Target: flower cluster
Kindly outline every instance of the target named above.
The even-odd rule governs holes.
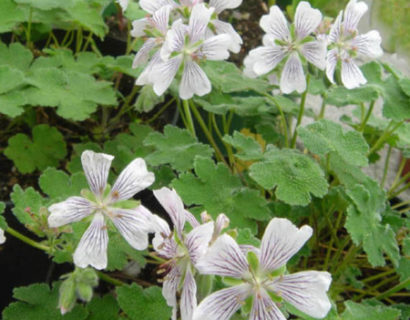
[[[208,5],[201,0],[181,0],[177,2],[170,0],[141,0],[139,6],[149,13],[147,17],[133,22],[132,36],[145,38],[145,42],[134,58],[134,67],[149,63],[136,81],[136,85],[152,85],[155,93],[160,96],[169,88],[174,78],[180,79],[179,94],[182,99],[189,99],[195,94],[201,96],[211,92],[211,84],[207,76],[198,64],[205,60],[226,60],[229,56],[229,51],[238,52],[243,41],[230,24],[222,21],[217,16],[225,9],[235,8],[241,4],[241,0],[230,1],[220,0],[211,0]]]
[[[48,221],[50,227],[54,228],[92,217],[92,222],[82,237],[73,257],[74,262],[80,269],[90,265],[97,269],[107,268],[108,220],[112,223],[132,247],[140,251],[148,247],[148,233],[155,233],[153,247],[158,257],[166,261],[161,265],[159,273],[163,275],[163,287],[162,292],[169,306],[173,307],[173,319],[177,319],[178,311],[182,320],[220,319],[230,319],[233,314],[242,307],[244,314],[250,313],[249,319],[285,319],[278,306],[282,299],[292,304],[298,309],[312,317],[324,317],[330,309],[330,303],[326,294],[332,278],[327,272],[308,271],[286,275],[286,263],[304,244],[312,234],[312,229],[306,225],[298,229],[288,220],[275,218],[271,220],[264,234],[260,248],[238,245],[234,239],[222,231],[229,226],[229,219],[221,213],[214,222],[205,211],[201,216],[202,224],[185,208],[181,199],[175,191],[165,187],[154,191],[155,197],[169,215],[173,225],[172,231],[166,221],[150,212],[136,201],[128,199],[154,182],[154,174],[148,171],[144,160],[140,158],[135,159],[121,172],[112,188],[107,183],[108,173],[113,157],[107,154],[84,151],[81,158],[83,167],[91,191],[82,191],[82,197],[71,197],[64,201],[50,206]],[[233,286],[213,293],[204,299],[197,306],[197,279],[198,275],[216,275],[227,278]],[[186,221],[190,226],[190,232],[185,231]],[[246,310],[247,301],[251,303],[251,308]]]

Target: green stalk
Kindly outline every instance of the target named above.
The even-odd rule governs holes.
[[[359,130],[361,132],[363,132],[370,117],[373,111],[375,104],[376,101],[375,100],[370,103],[369,109],[363,121]]]
[[[110,276],[100,271],[97,271],[97,274],[100,279],[110,284],[117,286],[122,286],[127,284],[117,279],[113,278]]]
[[[384,188],[390,163],[390,159],[392,151],[392,146],[389,146],[388,151],[385,162],[384,167],[383,176],[381,182],[381,187]]]
[[[324,95],[322,95],[322,103],[319,115],[318,114],[317,120],[320,120],[324,118],[325,112],[327,105],[325,99],[326,101],[326,96]]]
[[[394,287],[375,297],[376,299],[381,300],[385,299],[389,297],[395,293],[401,290],[406,288],[410,283],[410,278],[409,278],[404,281],[400,283]]]
[[[391,121],[388,126],[385,130],[384,132],[379,138],[370,150],[369,149],[368,155],[372,154],[374,151],[378,150],[378,148],[382,146],[385,142],[394,132],[396,130],[403,124],[403,121],[402,121],[398,123],[390,130],[389,129],[393,123],[393,121]]]
[[[216,133],[220,140],[223,144],[227,152],[229,161],[233,169],[235,162],[234,156],[233,152],[232,147],[223,140],[223,136],[220,130],[216,121],[215,114],[211,113],[209,113],[211,117],[211,122],[213,126]]]
[[[310,79],[310,75],[308,74],[306,79],[307,85],[305,92],[303,92],[301,99],[301,101],[297,121],[294,132],[291,144],[291,148],[295,148],[296,144],[297,136],[297,130],[300,125],[302,121],[303,116],[305,111],[306,100],[307,96],[309,83]]]
[[[147,121],[147,123],[150,123],[156,120],[174,101],[175,103],[175,98],[173,98],[171,99],[165,104],[164,105],[152,118]]]
[[[193,137],[196,137],[196,134],[194,125],[190,108],[188,100],[182,100],[183,102],[183,108],[185,116],[186,121],[188,126],[187,127],[188,131],[190,131],[190,132]]]
[[[16,238],[17,238],[23,242],[35,248],[42,250],[46,252],[49,252],[51,248],[47,246],[37,242],[25,236],[19,232],[10,227],[8,227],[5,231]]]
[[[28,48],[31,48],[31,37],[32,21],[32,17],[33,11],[32,7],[30,7],[29,14],[27,29],[26,36],[26,43]]]

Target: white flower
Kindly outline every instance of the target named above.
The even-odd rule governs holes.
[[[6,238],[5,238],[3,229],[0,228],[0,244],[3,244],[6,240]]]
[[[93,214],[92,222],[83,235],[75,251],[73,258],[75,264],[83,269],[89,265],[97,269],[104,269],[107,265],[107,256],[108,234],[105,220],[109,218],[129,244],[137,250],[145,250],[148,245],[148,233],[156,231],[153,221],[160,219],[154,216],[143,206],[135,203],[136,207],[126,208],[120,208],[126,205],[124,201],[130,199],[135,194],[151,185],[155,179],[154,174],[147,171],[145,161],[141,158],[135,159],[122,171],[111,189],[107,185],[107,180],[113,156],[88,150],[83,152],[81,158],[82,164],[91,192],[87,197],[70,197],[66,200],[49,207],[50,215],[48,219],[49,226],[54,228],[79,221]]]
[[[366,2],[357,2],[357,0],[351,0],[346,7],[345,12],[341,11],[335,21],[331,29],[328,39],[331,48],[327,54],[326,67],[326,73],[329,80],[334,84],[334,73],[339,62],[341,69],[341,81],[346,88],[351,89],[358,87],[367,82],[358,66],[355,64],[354,59],[357,57],[374,59],[382,56],[383,52],[381,48],[381,37],[378,31],[373,30],[360,36],[357,29],[359,21],[368,8]]]
[[[183,24],[181,20],[176,21],[168,32],[159,57],[152,67],[149,76],[149,82],[153,84],[154,91],[158,96],[162,95],[168,88],[182,65],[183,66],[182,77],[179,89],[179,94],[182,99],[188,99],[192,98],[194,94],[201,96],[205,95],[211,91],[211,84],[208,78],[197,62],[203,59],[212,60],[226,60],[229,56],[228,49],[231,43],[231,37],[227,34],[222,34],[206,38],[207,27],[214,9],[207,7],[202,3],[194,6],[192,10],[188,26]]]
[[[117,1],[119,4],[123,12],[126,11],[127,8],[129,4],[129,1],[127,0],[117,0]]]
[[[212,221],[200,224],[192,214],[185,209],[182,201],[175,190],[171,190],[165,187],[154,191],[154,195],[169,215],[174,226],[174,230],[172,233],[167,223],[163,221],[159,221],[160,230],[156,235],[153,241],[153,246],[158,255],[168,260],[162,267],[167,273],[164,279],[162,292],[169,306],[173,307],[173,319],[176,319],[177,307],[177,295],[179,292],[181,296],[180,305],[181,320],[191,320],[193,312],[197,305],[196,293],[197,289],[194,277],[196,273],[195,264],[205,253],[210,242],[214,238],[218,236],[214,232],[220,232],[227,222],[225,215],[220,215],[214,225]],[[187,220],[193,228],[188,234],[184,234],[184,227]]]
[[[274,218],[268,225],[262,240],[260,249],[252,248],[240,248],[233,238],[225,234],[219,237],[198,262],[196,266],[201,273],[219,275],[225,277],[236,278],[237,284],[231,287],[214,292],[203,300],[194,312],[193,320],[228,320],[244,303],[246,299],[252,298],[252,308],[249,316],[250,320],[268,319],[273,320],[284,320],[285,318],[275,303],[283,299],[311,317],[324,318],[332,306],[326,294],[331,282],[331,276],[328,272],[307,271],[290,274],[284,274],[284,269],[287,262],[304,244],[312,236],[312,229],[307,225],[299,229],[286,219]]]
[[[269,14],[262,17],[260,23],[262,28],[266,33],[263,39],[263,46],[257,48],[250,51],[249,56],[244,60],[245,68],[245,74],[251,77],[255,77],[268,73],[277,67],[282,60],[287,59],[282,72],[280,80],[280,88],[285,93],[290,93],[295,90],[299,93],[306,91],[306,81],[300,56],[302,56],[321,70],[325,69],[326,43],[323,41],[315,40],[311,35],[319,25],[322,19],[322,15],[319,10],[311,8],[308,2],[303,1],[298,4],[295,15],[294,28],[289,29],[287,21],[284,15],[278,6],[272,6]]]

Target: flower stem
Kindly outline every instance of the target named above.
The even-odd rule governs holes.
[[[116,286],[121,286],[125,285],[125,283],[106,274],[100,271],[97,271],[97,274],[100,279],[108,283],[112,284]]]
[[[402,121],[398,123],[390,130],[389,130],[393,122],[390,122],[390,123],[383,133],[369,151],[368,154],[369,155],[371,154],[380,148],[385,142],[394,132],[396,130],[403,124],[403,121]]]
[[[147,123],[150,123],[156,120],[174,101],[175,103],[175,98],[172,98],[166,103],[164,105],[154,116],[147,121]]]
[[[305,92],[304,91],[301,97],[301,101],[300,105],[299,112],[296,125],[294,131],[293,137],[291,143],[291,148],[295,148],[296,144],[297,136],[297,130],[300,125],[301,124],[305,109],[306,101],[310,79],[310,75],[308,74],[306,79],[307,85]]]
[[[400,283],[399,284],[375,297],[375,299],[380,300],[381,300],[385,299],[389,297],[393,294],[407,287],[410,283],[410,278],[407,278],[406,280]]]
[[[361,132],[363,132],[370,117],[373,111],[375,104],[376,101],[375,100],[371,102],[367,113],[363,121],[359,130]]]
[[[190,108],[188,100],[182,100],[183,102],[183,109],[185,114],[185,118],[187,123],[187,129],[189,130],[193,137],[196,137],[196,134],[194,125]]]
[[[50,247],[47,246],[33,240],[17,231],[10,227],[8,227],[5,231],[16,238],[35,248],[48,252],[50,251]]]

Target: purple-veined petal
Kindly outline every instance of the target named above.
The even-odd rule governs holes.
[[[244,75],[251,78],[255,78],[259,76],[257,75],[253,69],[255,64],[259,59],[259,56],[255,54],[248,54],[245,58],[243,62],[244,66],[244,70],[243,71]],[[255,50],[257,49],[252,49]]]
[[[149,80],[153,85],[153,89],[156,94],[160,96],[168,89],[172,82],[181,65],[183,58],[181,54],[175,57],[163,62],[157,63],[152,66],[151,72],[149,75]]]
[[[190,37],[190,43],[195,43],[203,39],[209,23],[211,16],[214,11],[214,8],[208,8],[203,2],[194,6],[191,12],[188,28],[188,33]]]
[[[195,228],[186,235],[185,244],[189,252],[190,257],[192,262],[195,264],[198,260],[200,258],[204,255],[208,248],[209,243],[212,239],[214,228],[214,222],[209,222]]]
[[[190,8],[196,5],[196,4],[203,3],[203,0],[179,0],[182,5]]]
[[[156,68],[156,66],[162,64],[163,62],[160,57],[160,53],[158,50],[152,57],[148,64],[144,70],[137,79],[135,84],[138,85],[144,85],[151,84],[150,79],[150,78],[152,74],[152,69]]]
[[[373,59],[381,57],[383,55],[383,51],[381,45],[382,40],[380,35],[378,31],[373,30],[365,34],[355,37],[351,42],[352,49],[356,49],[359,54],[365,57],[373,58]]]
[[[356,88],[363,84],[367,83],[367,81],[363,75],[363,74],[360,69],[354,62],[351,58],[342,59],[341,73],[341,77],[343,85],[348,89],[351,89]]]
[[[306,80],[303,69],[302,63],[298,54],[299,53],[293,52],[288,58],[285,65],[281,75],[280,82],[280,88],[283,93],[288,94],[294,91],[301,93],[306,90]]]
[[[313,9],[309,3],[305,1],[303,1],[298,4],[295,15],[295,28],[296,34],[299,39],[303,39],[315,31],[319,25],[322,19],[322,13],[317,9]]]
[[[203,300],[194,311],[193,320],[226,320],[230,319],[233,314],[242,306],[242,302],[251,294],[251,286],[248,284],[242,284],[214,292]]]
[[[317,67],[322,70],[324,70],[326,66],[326,62],[327,46],[325,42],[326,41],[312,41],[306,43],[302,45],[301,50],[301,52],[306,59]]]
[[[4,235],[4,230],[0,228],[0,244],[2,244],[6,241],[6,237]]]
[[[148,246],[148,233],[153,231],[152,214],[143,206],[141,205],[134,209],[128,209],[110,208],[110,215],[111,219],[118,230],[124,238],[134,249],[139,250],[145,250]]]
[[[102,195],[105,189],[110,168],[112,160],[115,158],[110,155],[102,153],[97,153],[87,150],[82,153],[81,158],[82,165],[89,185],[91,190],[95,195],[100,196]]]
[[[187,100],[193,97],[193,95],[203,96],[211,92],[211,84],[205,72],[201,69],[197,63],[191,60],[186,60],[179,89],[179,95],[182,99]]]
[[[257,48],[250,51],[249,56],[253,56],[251,59],[254,61],[253,66],[253,71],[258,75],[262,75],[267,73],[273,70],[277,65],[286,55],[286,51],[282,47],[278,46],[263,46]]]
[[[200,50],[203,55],[209,60],[225,60],[229,58],[229,49],[231,42],[231,36],[227,34],[218,34],[220,35],[213,36],[205,40],[202,45]]]
[[[162,294],[164,297],[166,301],[168,306],[175,308],[177,307],[177,298],[176,296],[178,287],[182,276],[179,268],[177,265],[173,264],[170,270],[166,275],[164,279],[162,290]]]
[[[120,174],[113,186],[110,195],[113,202],[129,199],[139,192],[145,189],[151,185],[155,180],[155,175],[147,170],[147,167],[144,159],[138,158],[132,161]]]
[[[350,0],[345,9],[344,14],[343,25],[345,34],[347,32],[351,33],[355,31],[357,31],[357,27],[359,22],[362,17],[366,12],[368,8],[367,4],[363,1],[357,2],[357,0]]]
[[[153,191],[154,195],[158,201],[168,214],[170,217],[176,231],[179,237],[182,238],[182,231],[185,224],[186,216],[183,202],[175,190],[164,187]]]
[[[229,50],[234,53],[239,53],[241,46],[243,43],[241,36],[238,34],[230,23],[224,22],[218,19],[215,19],[211,21],[215,28],[216,33],[219,34],[229,34],[231,38],[231,41],[229,46]]]
[[[132,67],[135,68],[144,64],[147,63],[148,59],[149,59],[151,50],[154,49],[157,44],[155,39],[153,38],[148,38],[137,53],[133,61],[133,63]]]
[[[245,256],[249,253],[247,252],[253,252],[258,256],[260,256],[260,249],[255,247],[256,246],[250,245],[239,245],[240,249]]]
[[[298,229],[293,223],[286,219],[280,218],[273,218],[268,225],[263,236],[261,244],[260,261],[260,265],[262,269],[269,272],[277,269],[285,265],[290,258],[297,252],[298,252],[305,243],[312,235],[312,228],[306,225]]]
[[[165,36],[168,30],[169,24],[169,19],[170,13],[172,10],[172,6],[170,5],[165,5],[155,12],[152,17],[152,20],[156,28],[157,29]]]
[[[239,278],[248,272],[249,265],[245,256],[234,239],[227,234],[223,234],[210,246],[206,254],[200,258],[195,267],[203,274],[211,274]]]
[[[259,292],[254,293],[254,297],[251,312],[248,320],[287,320],[282,313],[265,290],[261,288]]]
[[[225,214],[222,213],[218,215],[216,220],[215,222],[215,226],[213,238],[215,239],[221,234],[223,229],[227,228],[229,226],[230,220]]]
[[[88,216],[93,212],[94,208],[92,203],[88,200],[84,198],[80,197],[70,197],[62,202],[57,203],[52,205],[48,208],[50,214],[48,218],[48,223],[50,227],[55,228],[65,225],[70,223],[79,221]]]
[[[267,33],[272,35],[277,39],[288,41],[290,40],[290,33],[287,21],[283,13],[277,5],[271,7],[268,15],[261,16],[260,24],[261,28]]]
[[[343,14],[343,11],[341,11],[338,15],[331,27],[330,32],[329,30],[328,42],[331,43],[335,43],[341,38],[341,34],[342,30],[341,30]]]
[[[184,46],[185,42],[185,37],[188,31],[188,27],[182,23],[182,20],[178,20],[172,24],[172,28],[168,31],[164,42],[162,47],[160,51],[162,61],[167,61],[170,57],[173,52],[180,52]]]
[[[181,320],[192,320],[192,316],[194,311],[197,306],[197,302],[196,295],[197,289],[196,282],[191,271],[189,267],[188,267],[185,274],[184,281],[182,288],[180,305],[181,313]]]
[[[89,264],[96,269],[100,270],[106,268],[107,264],[107,256],[108,234],[106,225],[104,219],[103,215],[100,213],[96,213],[90,225],[83,235],[74,253],[73,258],[75,265],[81,268],[86,268]]]
[[[194,228],[198,227],[199,225],[200,227],[200,224],[193,214],[189,212],[190,211],[185,210],[185,214],[186,222],[187,220],[189,224]]]
[[[268,289],[272,291],[276,294],[296,307],[296,308],[310,316],[316,318],[324,318],[327,314],[331,307],[331,304],[326,293],[328,291],[331,281],[331,276],[328,272],[308,271],[304,271],[293,274],[277,277],[268,284]]]
[[[174,258],[177,254],[178,246],[168,225],[166,221],[159,217],[153,214],[153,225],[156,230],[155,235],[152,241],[153,247],[156,252],[162,257],[169,259]]]
[[[218,14],[227,9],[234,9],[238,7],[242,4],[242,0],[210,0],[209,3],[210,6],[215,8],[215,12]]]
[[[167,5],[171,5],[172,7],[176,7],[176,3],[172,0],[140,0],[139,3],[139,5],[142,9],[151,14],[153,14],[158,10]]]
[[[334,75],[336,68],[338,60],[338,50],[336,49],[332,49],[328,51],[326,59],[326,73],[327,77],[331,83],[335,83],[334,79]]]
[[[142,18],[140,19],[134,20],[132,23],[132,29],[130,33],[132,37],[138,38],[142,37],[146,35],[145,30],[146,30],[148,25],[149,25],[149,21],[148,18]]]

